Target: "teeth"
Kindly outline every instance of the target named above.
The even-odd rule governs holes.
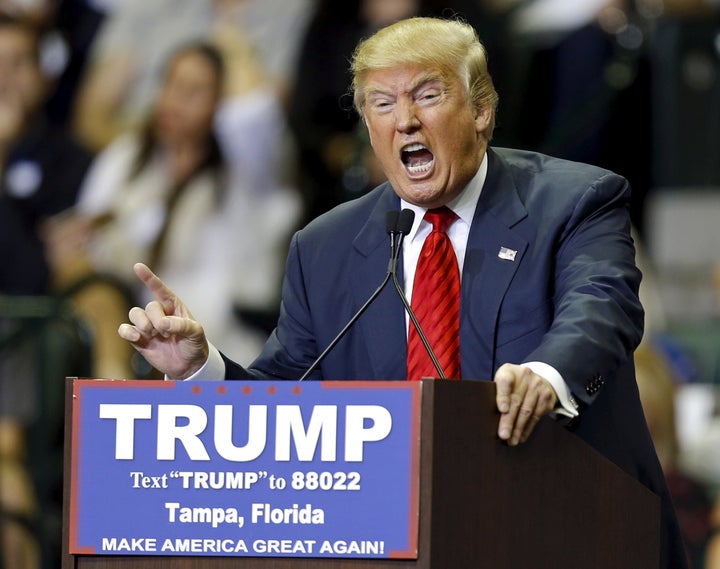
[[[412,165],[415,160],[410,159],[410,153],[426,150],[428,150],[424,144],[418,143],[411,143],[402,148],[402,160],[407,170],[410,175],[420,175],[431,170],[434,163],[434,158],[430,153],[430,161],[426,163]]]
[[[429,171],[435,160],[433,160],[425,164],[416,166],[406,166],[407,170],[412,174],[416,174]]]

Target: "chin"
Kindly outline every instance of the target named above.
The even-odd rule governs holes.
[[[415,186],[417,187],[411,188],[404,192],[410,199],[405,200],[423,207],[435,207],[440,202],[444,203],[444,196],[442,192],[439,192],[433,188],[423,188]]]

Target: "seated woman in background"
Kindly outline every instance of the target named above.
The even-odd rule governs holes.
[[[71,222],[63,221],[54,235],[57,269],[67,282],[76,282],[90,275],[109,275],[130,287],[135,287],[132,265],[139,261],[149,264],[186,297],[214,341],[255,354],[267,334],[241,322],[233,312],[237,304],[261,308],[275,303],[283,260],[278,255],[299,213],[297,197],[278,180],[283,115],[271,90],[264,90],[260,74],[243,74],[242,94],[236,96],[223,90],[224,64],[220,50],[209,43],[195,43],[182,47],[172,56],[152,111],[141,130],[122,135],[97,157],[85,181]],[[128,312],[122,305],[119,320],[109,316],[98,301],[92,321],[106,330],[100,334],[109,361],[126,349],[117,345],[116,329]],[[121,370],[117,360],[99,374],[125,378],[138,372],[130,369]],[[248,88],[247,81],[254,81],[254,88]],[[85,254],[78,255],[78,245]]]

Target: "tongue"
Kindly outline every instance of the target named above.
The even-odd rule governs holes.
[[[420,166],[428,163],[432,161],[433,157],[432,153],[428,149],[419,150],[407,153],[407,164],[410,166]]]

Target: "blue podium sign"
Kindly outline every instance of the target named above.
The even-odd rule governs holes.
[[[69,535],[70,554],[244,556],[417,558],[421,382],[375,382],[208,381],[186,382],[138,380],[75,380],[73,387],[73,419]]]

